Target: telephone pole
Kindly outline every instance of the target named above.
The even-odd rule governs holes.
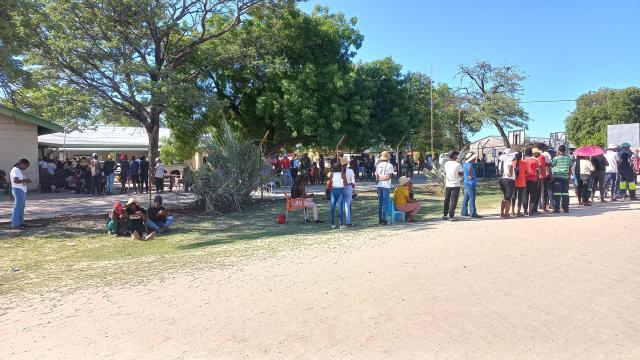
[[[431,67],[430,84],[430,115],[431,119],[430,124],[430,133],[431,143],[430,141],[431,149],[431,156],[435,156],[434,153],[434,125],[433,104],[433,67]]]

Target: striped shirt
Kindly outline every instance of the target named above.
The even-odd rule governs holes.
[[[552,164],[553,162],[553,175],[561,177],[561,176],[568,177],[569,173],[572,163],[572,158],[566,155],[558,155],[553,158]]]

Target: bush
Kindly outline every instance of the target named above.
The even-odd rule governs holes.
[[[252,200],[252,193],[269,180],[263,171],[260,148],[249,140],[243,138],[240,134],[233,130],[229,124],[224,121],[220,130],[214,135],[206,135],[202,142],[202,150],[206,160],[200,168],[191,174],[193,186],[193,190],[197,197],[199,203],[209,212],[230,212],[239,210]]]

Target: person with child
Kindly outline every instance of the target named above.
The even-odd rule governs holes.
[[[132,239],[137,240],[152,240],[156,235],[155,231],[148,233],[147,226],[147,222],[148,218],[147,213],[142,207],[140,207],[134,198],[130,198],[126,204],[124,213],[122,216],[129,220],[129,229]]]
[[[169,232],[169,227],[173,224],[174,220],[173,216],[170,216],[166,208],[162,206],[163,200],[162,196],[158,195],[154,198],[154,205],[147,210],[148,218],[146,224],[148,228],[152,230],[161,234]]]

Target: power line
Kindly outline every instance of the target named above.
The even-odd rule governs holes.
[[[540,100],[524,101],[520,101],[520,103],[548,103],[567,102],[575,102],[578,100],[572,99],[560,99],[556,100]]]

